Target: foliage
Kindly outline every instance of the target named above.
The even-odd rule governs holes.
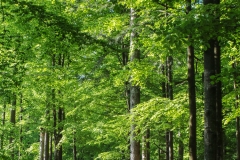
[[[77,158],[82,159],[126,159],[129,155],[128,141],[131,122],[135,122],[138,133],[137,138],[141,139],[147,129],[151,130],[151,159],[157,159],[159,150],[165,147],[164,136],[166,130],[174,131],[174,151],[177,156],[177,146],[180,139],[186,147],[188,143],[188,125],[189,113],[188,104],[186,47],[191,44],[195,47],[196,64],[197,116],[197,127],[198,159],[203,159],[203,90],[202,86],[203,58],[203,51],[207,49],[209,38],[216,37],[220,41],[222,53],[222,73],[212,80],[221,80],[223,95],[223,124],[226,140],[227,158],[232,160],[235,156],[236,141],[230,138],[235,132],[235,118],[240,116],[240,111],[236,104],[235,96],[239,94],[239,86],[235,91],[233,85],[234,81],[239,82],[239,75],[234,79],[234,73],[238,72],[239,66],[233,70],[232,63],[239,63],[239,2],[224,1],[219,5],[203,5],[197,2],[192,4],[193,10],[187,15],[184,9],[185,5],[182,1],[148,0],[138,0],[134,1],[124,0],[119,1],[115,0],[84,0],[78,1],[68,0],[64,1],[58,0],[19,0],[17,1],[1,1],[0,52],[0,113],[6,113],[0,128],[1,144],[0,159],[11,159],[11,147],[17,152],[21,152],[19,159],[38,159],[39,153],[39,141],[40,129],[43,128],[53,136],[55,130],[61,128],[62,139],[58,144],[63,146],[63,159],[72,159],[72,149],[75,144],[77,151]],[[163,97],[161,85],[167,81],[166,75],[162,73],[161,68],[165,65],[167,56],[173,56],[173,82],[174,100]],[[130,32],[135,29],[138,34],[137,47],[141,53],[140,61],[133,61],[126,64],[123,63],[123,54],[129,52]],[[141,86],[141,103],[129,114],[127,103],[129,97],[126,93],[131,78],[131,83]],[[65,119],[54,126],[53,111],[60,108],[64,110]],[[129,24],[129,10],[133,6],[137,11],[136,27],[132,28]],[[16,106],[16,123],[12,124],[10,120],[11,112]],[[219,16],[220,24],[215,21],[213,14]],[[17,95],[17,106],[13,105],[14,95]],[[188,148],[185,147],[184,157],[188,157]],[[10,144],[8,139],[13,135],[14,143]],[[187,36],[192,35],[192,41],[188,41]]]

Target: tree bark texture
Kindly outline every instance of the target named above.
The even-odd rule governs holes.
[[[222,114],[222,84],[220,79],[221,69],[221,53],[219,44],[218,40],[215,40],[214,44],[215,64],[215,73],[217,78],[219,78],[216,81],[216,115],[217,133],[217,158],[218,160],[222,160],[223,158],[223,144],[222,137],[223,139],[222,119],[223,119]]]
[[[143,138],[143,143],[142,156],[142,160],[150,160],[150,141],[149,143],[150,137],[150,129],[147,129],[145,136]]]
[[[210,47],[204,52],[204,106],[205,104],[204,113],[204,150],[205,148],[204,154],[205,160],[213,160],[217,159],[217,146],[216,148],[217,142],[217,134],[216,113],[216,86],[211,78],[213,76],[215,76],[214,52],[214,40],[210,40],[209,43]]]
[[[140,53],[138,49],[136,47],[136,42],[137,34],[135,28],[134,30],[135,24],[136,14],[135,10],[131,8],[130,17],[130,25],[132,29],[130,37],[130,59],[132,62],[137,60],[138,62],[140,59]],[[140,144],[139,140],[136,139],[136,136],[137,132],[135,128],[136,126],[133,121],[131,126],[130,143],[130,160],[140,160],[141,158],[140,148]],[[133,109],[136,105],[140,103],[140,87],[136,85],[131,82],[130,85],[130,113],[132,108]],[[132,76],[131,78],[133,78]]]
[[[40,130],[40,138],[39,153],[39,160],[44,160],[44,145],[45,133],[42,127]]]
[[[216,159],[221,160],[223,159],[222,128],[222,103],[221,86],[221,82],[218,78],[221,72],[221,67],[220,48],[219,43],[216,37],[213,37],[208,41],[209,47],[204,53],[204,101],[205,105],[204,114],[204,122],[205,120],[204,129],[204,137],[205,155],[204,153],[205,160],[211,160]],[[220,22],[219,15],[219,11],[217,8],[210,17],[214,15],[213,24],[217,24]],[[212,4],[216,4],[216,5],[220,4],[220,0],[203,0],[204,5]],[[217,33],[218,24],[212,27],[214,27]]]
[[[195,80],[195,76],[194,57],[194,47],[191,45],[187,47],[188,66],[188,78],[189,102],[189,116],[190,114],[189,123],[189,159],[192,160],[196,160],[197,158],[197,152],[196,147],[197,149],[196,136],[196,99]],[[186,0],[186,13],[188,14],[191,10],[191,0]],[[191,35],[190,36],[189,34],[188,39],[191,43],[192,40]]]
[[[44,160],[49,160],[49,132],[47,131],[45,131],[44,142]]]
[[[196,143],[196,99],[195,82],[194,63],[194,50],[193,46],[189,46],[188,49],[188,78],[189,102],[189,110],[190,114],[189,125],[189,156],[190,160],[196,160],[197,156]]]

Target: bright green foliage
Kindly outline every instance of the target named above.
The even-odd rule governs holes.
[[[239,62],[239,2],[224,1],[218,6],[193,3],[193,11],[186,16],[185,5],[182,1],[142,0],[131,1],[127,0],[79,0],[19,0],[17,1],[1,1],[0,52],[0,114],[5,113],[5,124],[0,125],[0,138],[1,142],[0,159],[11,159],[11,148],[14,148],[14,152],[22,154],[19,159],[39,159],[39,141],[40,129],[44,128],[53,136],[54,130],[62,128],[61,132],[63,136],[59,144],[63,146],[63,160],[73,159],[72,151],[74,144],[77,148],[77,157],[80,159],[113,160],[129,158],[128,142],[132,116],[139,130],[138,138],[141,139],[146,130],[150,128],[151,159],[158,159],[158,149],[165,149],[165,142],[164,137],[166,129],[174,131],[174,153],[177,157],[179,139],[183,141],[184,146],[188,146],[188,104],[186,47],[190,44],[194,44],[196,55],[197,127],[198,159],[203,159],[203,99],[202,78],[203,66],[202,53],[207,47],[207,40],[215,36],[220,40],[222,52],[222,74],[217,77],[213,77],[213,80],[222,80],[223,89],[223,119],[226,147],[226,159],[234,159],[236,142],[234,138],[235,130],[234,119],[240,115],[240,109],[235,107],[235,95],[239,93],[239,88],[234,92],[233,87],[233,73],[237,71],[232,68],[233,61]],[[166,76],[162,74],[161,68],[165,63],[167,56],[173,56],[173,84],[174,100],[170,101],[163,96],[161,84],[167,81]],[[126,84],[132,74],[134,78],[130,82],[141,86],[141,102],[133,111],[133,115],[130,116],[127,104],[128,97],[125,92],[128,88]],[[141,60],[123,65],[122,53],[129,53],[129,43],[130,33],[134,29],[138,32],[137,48],[141,51]],[[64,109],[65,119],[54,128],[53,111],[54,107]],[[138,11],[136,28],[131,28],[129,22],[129,7],[135,7]],[[10,123],[10,111],[12,107],[13,94],[17,94],[16,119],[16,125]],[[205,17],[215,10],[219,10],[220,23],[218,31],[214,29],[217,25],[210,22],[214,20]],[[184,158],[188,160],[188,148],[184,147]],[[9,145],[9,137],[12,133],[15,142]],[[189,42],[186,37],[191,33],[193,41]],[[53,99],[53,89],[56,94]],[[164,152],[160,155],[164,158]],[[74,137],[77,141],[73,143]],[[239,75],[236,81],[239,82]],[[54,143],[52,143],[54,152]]]

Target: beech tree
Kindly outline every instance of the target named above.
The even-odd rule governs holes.
[[[230,0],[222,1],[211,0],[197,1],[135,0],[107,0],[56,1],[48,0],[20,0],[16,1],[1,1],[0,52],[0,111],[1,115],[0,138],[0,159],[104,159],[164,159],[173,159],[173,155],[179,159],[237,159],[239,155],[239,112],[238,101],[239,89],[238,85],[239,75],[237,74],[239,58],[239,2]],[[174,59],[174,63],[166,65],[166,60]],[[168,140],[171,144],[166,145],[166,135]],[[231,138],[237,133],[236,139]]]

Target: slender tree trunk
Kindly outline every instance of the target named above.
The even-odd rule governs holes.
[[[166,136],[165,134],[166,142],[166,160],[169,160],[169,145],[170,147],[169,138],[169,131],[166,131]]]
[[[173,160],[174,159],[174,155],[173,152],[174,154],[173,145],[173,131],[169,131],[169,160]]]
[[[196,160],[197,158],[197,152],[196,147],[197,149],[196,138],[196,99],[195,82],[194,63],[194,50],[192,46],[189,46],[188,49],[188,78],[189,96],[189,110],[190,114],[189,125],[189,156],[190,160]]]
[[[150,160],[150,144],[149,140],[150,136],[150,129],[147,129],[145,136],[143,136],[143,140],[142,138],[143,142],[142,156],[142,160]]]
[[[39,153],[39,160],[44,160],[44,145],[45,133],[43,128],[41,128],[40,131],[40,138]]]
[[[172,72],[173,58],[170,56],[167,57],[166,65],[167,73],[166,71],[167,75],[168,82],[167,85],[167,93],[168,93],[167,95],[170,100],[173,100],[173,96],[172,79]],[[169,154],[167,158],[170,160],[173,160],[174,155],[173,146],[173,131],[167,131],[166,134],[166,141],[167,139],[166,143],[168,143],[167,150],[166,154],[167,153]]]
[[[167,130],[165,134],[166,146],[166,160],[169,160],[169,145],[170,147],[169,142],[169,131]],[[166,98],[170,97],[169,96],[169,80],[167,79],[167,82],[165,84],[165,91],[166,89],[165,94]],[[167,78],[168,78],[168,63],[167,65],[168,61],[166,61],[166,72],[165,73]],[[169,123],[168,121],[167,123]]]
[[[173,84],[172,80],[173,82],[172,77],[172,72],[173,58],[170,56],[168,56],[167,59],[167,71],[168,85],[168,91],[167,89],[168,93],[168,98],[171,100],[173,100],[173,91],[172,82]]]
[[[49,160],[49,132],[47,131],[45,131],[45,134],[44,139],[45,137],[44,142],[44,160]]]
[[[129,81],[125,81],[125,95],[127,110],[128,114],[130,111],[130,85]],[[123,49],[122,56],[122,64],[124,68],[128,63],[129,61],[129,53],[125,50],[127,50],[126,44],[125,46],[123,41],[122,44],[122,51]],[[128,153],[130,153],[130,145],[128,145]],[[130,144],[130,139],[128,139],[128,144]],[[130,135],[130,132],[129,133]]]
[[[130,86],[129,81],[126,81],[125,84],[125,93],[127,108],[128,111],[130,111]],[[129,55],[128,52],[124,51],[122,53],[122,63],[124,68],[128,63],[129,60],[128,59]],[[123,44],[122,45],[122,50],[126,50],[126,46]],[[123,43],[125,42],[121,42]]]
[[[205,148],[204,154],[205,160],[213,160],[217,159],[217,146],[216,148],[217,140],[217,134],[216,113],[216,86],[213,82],[211,78],[211,77],[215,75],[214,54],[214,40],[210,40],[209,43],[210,47],[204,52],[204,98],[205,105],[204,114],[204,122],[205,120],[204,127],[204,150]]]
[[[63,122],[64,113],[63,108],[59,107],[58,112],[58,126],[59,124],[58,129],[58,134],[57,132],[58,136],[58,142],[57,142],[59,147],[58,151],[57,155],[58,153],[58,159],[56,160],[62,160],[62,144],[60,144],[60,142],[62,138],[62,133],[61,133],[63,129],[62,124],[63,126],[62,122]]]
[[[164,80],[161,84],[162,88],[161,86],[162,90],[162,97],[167,97],[166,92],[166,83]],[[166,73],[165,68],[165,67],[163,64],[161,67],[162,76],[163,74],[165,76],[166,75],[165,71]]]
[[[49,160],[49,131],[47,127],[46,127],[44,131],[45,131],[44,147],[44,160]],[[49,106],[50,108],[49,101],[47,100],[46,108],[46,112],[47,126],[49,125],[50,119],[50,113]]]
[[[196,160],[197,158],[197,152],[196,147],[197,149],[196,136],[196,100],[195,81],[195,77],[194,58],[194,48],[191,44],[187,49],[188,61],[188,80],[189,98],[189,110],[190,114],[189,125],[189,159],[192,160]],[[187,15],[191,10],[191,0],[186,0],[186,9]],[[191,35],[189,35],[188,39],[191,43],[192,40]]]
[[[224,159],[223,155],[223,136],[222,119],[223,119],[222,112],[222,89],[221,76],[220,78],[221,72],[221,49],[219,43],[219,42],[216,37],[214,40],[214,46],[215,70],[215,74],[216,74],[218,79],[216,82],[216,116],[217,134],[217,158],[218,160],[222,160]],[[220,24],[220,17],[219,15],[221,11],[218,7],[216,11],[215,10],[216,23],[219,24]],[[214,4],[220,5],[220,0],[214,0]]]
[[[2,124],[3,128],[5,125],[6,111],[5,113],[6,107],[6,102],[4,101],[3,107],[2,120]],[[0,146],[1,144],[0,149],[3,149],[4,141],[4,132],[2,132],[1,138],[1,142]]]
[[[217,158],[218,160],[222,160],[223,158],[223,146],[222,135],[223,131],[222,126],[222,88],[221,80],[217,80],[216,85],[216,114],[217,132]],[[220,77],[221,71],[221,53],[219,44],[218,40],[215,40],[214,48],[215,60],[215,74],[218,76],[216,77]]]
[[[56,100],[56,90],[54,89],[52,89],[52,106],[53,112],[52,110],[53,116],[53,124],[54,132],[53,130],[54,142],[54,160],[58,160],[58,154],[59,156],[58,152],[59,150],[57,144],[58,146],[58,140],[59,138],[57,132],[57,115]],[[53,54],[52,59],[52,66],[55,67],[56,65],[56,56],[57,55]]]
[[[61,142],[62,137],[63,125],[63,121],[65,117],[64,110],[61,106],[56,107],[56,105],[55,103],[53,109],[54,127],[54,138],[55,146],[54,159],[57,160],[62,160],[62,150],[63,150]],[[64,54],[59,54],[58,61],[58,66],[63,68],[64,66],[64,58],[65,60]],[[53,96],[53,102],[55,102],[56,95],[56,91],[54,91]],[[57,91],[59,97],[60,95],[60,99],[62,99],[61,91]],[[54,63],[52,64],[55,64],[55,59],[54,61],[53,59]],[[55,58],[54,56],[53,58]]]
[[[22,105],[23,101],[23,96],[21,92],[20,95],[20,103],[19,101],[20,105],[20,123],[23,119],[23,105],[22,107],[23,103]],[[20,143],[23,147],[22,142],[23,144],[23,134],[22,136],[23,128],[21,124],[20,126],[20,137],[19,141],[20,139]],[[21,151],[24,149],[21,147],[19,147],[19,151],[18,158],[21,159]]]
[[[14,151],[14,142],[13,144],[14,136],[13,138],[14,131],[16,120],[16,111],[17,97],[15,92],[12,97],[12,107],[10,115],[10,121],[12,125],[12,129],[10,134],[10,138],[9,142],[11,147],[11,156],[13,160],[14,158],[14,154],[15,156]]]
[[[130,37],[130,59],[132,62],[137,60],[138,62],[140,59],[140,51],[136,49],[136,41],[137,35],[135,30],[134,30],[136,14],[135,10],[131,8],[130,16],[130,24],[132,28],[132,31]],[[139,140],[136,139],[136,136],[137,132],[135,128],[137,126],[133,123],[131,126],[130,143],[130,160],[139,160],[141,159],[140,148],[140,144]],[[133,109],[136,105],[140,103],[140,87],[132,83],[130,83],[130,113],[132,108]]]
[[[49,160],[52,160],[53,152],[53,145],[52,147],[53,143],[52,145],[53,141],[52,138],[53,136],[51,132],[50,137],[50,146],[49,150],[50,150],[49,156]]]
[[[234,69],[233,75],[234,79],[234,83],[233,85],[235,93],[235,107],[236,109],[239,108],[239,100],[238,87],[237,76],[238,78],[237,69],[237,63],[236,63],[234,58],[231,59],[234,61],[232,65],[233,71]],[[240,158],[240,118],[238,117],[236,117],[236,134],[237,150],[237,160],[239,160]]]
[[[159,144],[158,153],[158,159],[161,160],[162,158],[162,154],[164,154],[161,148],[160,149],[161,143],[161,138],[162,140],[161,135],[159,130],[159,142],[158,146]],[[162,93],[162,97],[167,98],[166,89],[167,85],[166,81],[162,81],[164,82],[161,82]],[[166,158],[167,160],[169,156],[168,147],[168,139],[166,137],[167,131],[165,134],[166,150]],[[161,72],[163,76],[166,76],[166,68],[164,63],[161,67]]]

